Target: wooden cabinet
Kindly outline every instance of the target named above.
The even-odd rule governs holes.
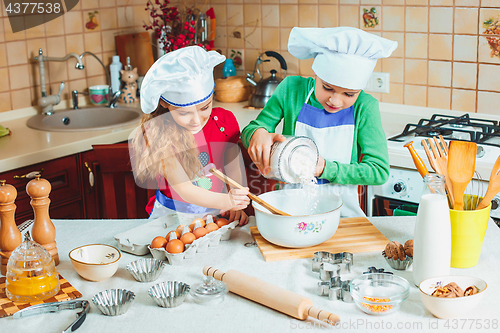
[[[73,155],[32,165],[9,171],[0,174],[0,179],[5,179],[7,183],[13,185],[19,193],[15,202],[17,207],[15,217],[18,224],[28,219],[33,219],[33,210],[30,204],[31,199],[26,192],[26,185],[33,178],[26,178],[26,175],[33,174],[33,172],[41,172],[42,178],[46,179],[51,183],[52,189],[49,197],[51,201],[50,206],[50,216],[55,219],[66,218],[82,218],[81,193],[77,167],[78,155]]]
[[[89,219],[100,219],[104,218],[104,207],[102,203],[104,202],[104,196],[102,182],[102,176],[100,172],[100,167],[95,152],[91,150],[79,154],[79,178],[81,181],[81,190],[83,210],[84,218]]]

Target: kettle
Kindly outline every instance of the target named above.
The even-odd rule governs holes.
[[[255,86],[255,91],[250,97],[249,101],[249,105],[256,108],[263,108],[273,93],[275,89],[282,80],[276,76],[277,71],[273,69],[270,71],[271,75],[270,77],[264,79],[259,69],[259,65],[264,62],[269,62],[269,59],[264,60],[263,61],[261,57],[265,54],[269,57],[273,57],[277,59],[280,63],[281,67],[285,72],[284,77],[286,76],[287,65],[285,60],[279,53],[272,51],[267,51],[261,54],[260,54],[256,61],[253,73],[251,74],[247,73],[247,77],[246,79],[251,85]],[[254,81],[255,75],[255,71],[260,76],[260,80],[257,82]]]

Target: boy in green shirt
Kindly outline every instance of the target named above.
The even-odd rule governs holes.
[[[268,169],[269,165],[270,146],[276,141],[284,141],[285,137],[273,131],[283,118],[283,134],[309,137],[317,144],[320,156],[315,173],[319,183],[329,183],[336,184],[330,188],[343,198],[342,216],[363,216],[357,197],[357,185],[379,185],[388,181],[389,167],[386,139],[382,129],[377,99],[360,90],[366,86],[378,58],[388,57],[397,46],[397,43],[354,28],[341,27],[337,28],[294,28],[290,35],[288,48],[291,54],[300,59],[314,58],[313,68],[316,78],[287,77],[277,88],[258,117],[243,129],[242,140],[248,151],[250,156],[264,175]]]

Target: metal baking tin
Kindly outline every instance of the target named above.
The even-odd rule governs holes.
[[[320,272],[322,262],[323,263],[327,263],[340,266],[340,273],[351,273],[351,268],[354,263],[353,258],[353,254],[348,252],[332,253],[324,251],[318,251],[320,252],[315,252],[312,261],[312,271],[316,272]]]

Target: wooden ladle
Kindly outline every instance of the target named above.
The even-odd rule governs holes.
[[[292,216],[272,206],[252,193],[248,193],[248,197],[252,200],[258,203],[267,209],[272,213],[277,215],[288,216]],[[239,189],[244,189],[244,187],[218,170],[212,167],[209,171],[222,181],[231,186],[235,187]]]
[[[496,161],[494,165],[490,176],[488,188],[486,193],[476,209],[482,209],[487,207],[490,203],[493,198],[500,190],[500,155]]]
[[[476,154],[477,150],[477,144],[473,142],[455,141],[450,141],[448,156],[448,175],[452,184],[454,200],[454,204],[453,209],[458,210],[463,210],[463,196],[467,186],[472,179],[475,171]]]

